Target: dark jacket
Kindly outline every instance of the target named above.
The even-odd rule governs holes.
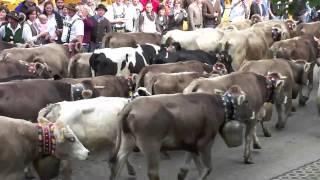
[[[264,16],[266,16],[267,12],[266,13],[266,9],[263,4],[261,4],[262,8],[262,12],[263,11],[261,14],[259,6],[256,2],[252,2],[251,6],[250,7],[250,19],[252,15],[257,14]]]
[[[15,11],[21,12],[25,14],[27,13],[28,9],[28,8],[33,7],[35,7],[40,14],[40,10],[37,6],[36,3],[33,3],[32,6],[27,6],[25,3],[27,2],[25,1],[21,2],[15,9]]]
[[[94,21],[94,28],[92,30],[91,37],[91,41],[95,43],[99,43],[102,42],[102,39],[106,33],[112,32],[111,23],[105,18],[99,22],[97,20],[96,16],[93,16],[92,18]]]
[[[220,1],[221,0],[216,0],[215,4],[214,5],[208,0],[203,0],[202,3],[202,7],[203,23],[204,27],[209,26],[215,26],[220,23],[221,16]],[[218,16],[216,17],[214,16],[214,12],[217,12],[218,14]]]

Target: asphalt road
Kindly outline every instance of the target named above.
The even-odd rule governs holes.
[[[266,180],[307,163],[320,159],[320,118],[317,114],[315,102],[315,97],[316,91],[314,90],[310,99],[306,107],[299,107],[298,109],[288,121],[286,128],[280,132],[274,128],[276,120],[274,116],[271,122],[272,126],[272,137],[269,138],[263,137],[262,132],[259,125],[258,133],[263,149],[259,150],[253,150],[253,159],[256,164],[247,165],[243,163],[243,146],[235,148],[227,148],[219,135],[216,140],[212,150],[213,158],[213,170],[208,179],[213,180]],[[79,180],[107,180],[110,174],[106,160],[107,156],[103,154],[96,157],[92,157],[86,161],[73,161],[74,166],[73,178]],[[160,174],[162,180],[175,180],[179,168],[183,164],[184,156],[184,152],[170,152],[171,159],[162,159],[160,166]],[[120,179],[123,180],[147,180],[146,169],[146,164],[143,157],[140,153],[133,153],[130,157],[130,161],[134,166],[137,173],[137,178],[131,177],[127,174],[126,169],[123,170]],[[193,180],[197,178],[197,172],[195,166],[189,173],[186,179]]]

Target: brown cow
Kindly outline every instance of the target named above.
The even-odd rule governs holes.
[[[277,128],[284,128],[286,122],[291,112],[292,104],[292,100],[296,95],[298,90],[308,88],[307,74],[310,68],[310,64],[301,65],[290,62],[284,59],[265,59],[267,60],[250,61],[246,62],[239,70],[241,72],[252,72],[264,75],[266,75],[270,72],[276,72],[286,76],[283,87],[283,90],[286,98],[285,101],[277,101],[279,100],[274,101],[278,115],[278,122],[284,122],[277,124]],[[268,128],[264,126],[263,121],[269,121],[272,115],[267,115],[268,118],[264,118],[261,122],[263,129],[264,134],[267,138],[271,136],[270,132]]]
[[[0,54],[0,60],[6,61],[19,60],[25,61],[31,63],[39,62],[51,68],[51,76],[67,77],[67,73],[69,54],[68,50],[62,45],[52,43],[50,44],[49,44],[37,47],[29,48],[14,48],[3,50]]]
[[[316,22],[305,23],[301,23],[297,25],[297,35],[303,35],[307,34],[309,35],[316,36],[318,39],[320,36],[320,21],[316,21]]]
[[[0,179],[13,180],[24,179],[24,168],[32,163],[32,161],[43,156],[50,155],[54,155],[62,159],[65,159],[71,157],[77,158],[84,161],[87,157],[89,152],[79,141],[70,128],[61,122],[54,123],[41,119],[40,124],[28,122],[24,120],[0,116],[0,125],[2,128],[0,136],[0,140],[1,144],[5,144],[0,148],[0,166],[1,170],[0,175]],[[48,143],[44,141],[48,139]]]
[[[244,21],[228,22],[224,22],[219,24],[218,28],[225,29],[229,29],[231,28],[237,30],[243,30],[249,28],[253,25],[257,23],[262,21],[261,16],[257,14],[254,14],[250,19],[242,20]]]
[[[0,61],[0,81],[4,82],[14,78],[15,76],[17,80],[18,79],[37,78],[51,78],[50,73],[50,68],[41,63],[35,62],[37,63],[28,63],[24,61]]]
[[[233,70],[238,70],[243,62],[247,60],[256,60],[266,58],[268,54],[268,48],[276,41],[281,40],[282,30],[276,27],[269,25],[262,24],[261,26],[255,26],[259,24],[259,22],[253,26],[251,28],[239,31],[235,31],[225,32],[225,36],[221,39],[217,48],[217,56],[220,61],[230,64],[231,62]]]
[[[158,75],[152,77],[151,82],[146,86],[146,90],[150,92],[152,94],[167,94],[182,93],[185,88],[195,79],[202,78],[214,77],[227,74],[227,71],[224,64],[220,63],[217,63],[213,66],[214,70],[210,73],[189,72],[171,73],[164,73],[156,74]]]
[[[103,75],[105,76],[98,76],[90,78],[81,78],[77,79],[67,78],[61,80],[61,81],[66,82],[68,82],[72,84],[77,84],[82,83],[88,81],[90,82],[95,90],[96,94],[96,96],[115,97],[127,97],[131,96],[132,91],[135,89],[134,84],[134,83],[130,77],[126,78],[126,77],[107,75]]]
[[[108,33],[103,37],[102,44],[102,48],[110,48],[129,47],[136,47],[138,43],[139,44],[145,44],[147,43],[159,45],[161,44],[161,40],[162,36],[160,34],[152,33],[145,33],[141,32],[133,33],[123,33],[111,32],[113,33]]]
[[[229,88],[234,85],[238,85],[248,96],[248,110],[242,113],[250,114],[250,116],[244,116],[238,115],[242,122],[246,124],[246,142],[245,146],[244,159],[246,163],[251,163],[251,149],[250,145],[253,139],[254,144],[254,148],[261,148],[260,143],[255,131],[257,121],[263,109],[263,104],[266,102],[283,102],[285,98],[283,91],[283,87],[284,81],[282,75],[277,73],[273,73],[269,75],[265,76],[250,72],[235,72],[230,74],[213,78],[202,79],[198,79],[193,81],[189,85],[184,91],[184,93],[189,93],[196,92],[214,94],[218,91],[225,91]],[[282,126],[283,122],[278,122],[279,126]]]
[[[195,162],[200,171],[199,179],[205,179],[210,173],[212,169],[211,150],[215,136],[219,133],[219,131],[225,124],[225,107],[222,99],[220,95],[214,95],[197,93],[191,94],[159,95],[154,96],[142,97],[136,99],[126,106],[119,115],[120,121],[120,128],[117,140],[117,147],[115,153],[109,162],[113,163],[111,179],[117,178],[122,166],[132,151],[136,146],[143,152],[146,158],[148,166],[148,175],[150,180],[159,180],[159,170],[160,150],[184,150],[190,152],[196,161]],[[187,169],[181,169],[177,179],[184,179],[187,173]],[[240,98],[241,101],[236,101],[235,104],[238,107],[243,105],[244,98]]]
[[[316,62],[319,66],[320,65],[320,61],[317,57],[319,56],[318,45],[318,44],[311,35],[305,35],[293,38],[276,42],[270,47],[269,52],[269,58],[282,58],[290,60],[292,59],[296,60],[301,59],[311,63],[311,65],[310,70],[308,75],[309,79],[309,92],[308,92],[302,96],[299,97],[299,104],[301,105],[305,105],[309,97],[311,91],[313,87],[313,69]]]
[[[164,73],[168,73],[189,72],[197,72],[201,73],[205,72],[210,73],[212,70],[212,66],[204,64],[200,62],[195,60],[191,60],[191,61],[173,63],[161,64],[156,64],[148,66],[145,66],[140,72],[137,78],[136,83],[136,89],[140,87],[145,87],[155,74]]]

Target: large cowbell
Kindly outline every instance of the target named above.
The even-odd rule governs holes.
[[[244,128],[242,124],[239,121],[233,120],[229,121],[227,121],[223,126],[221,130],[221,135],[224,141],[229,148],[241,146],[243,142],[243,134]]]

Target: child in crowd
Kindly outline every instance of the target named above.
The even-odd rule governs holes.
[[[49,30],[48,23],[48,19],[46,15],[42,14],[41,13],[38,17],[37,24],[38,30],[39,28],[40,33],[47,32],[48,34],[47,36],[43,37],[41,37],[41,44],[46,44],[50,42],[50,39],[55,39],[52,37],[50,37]]]

